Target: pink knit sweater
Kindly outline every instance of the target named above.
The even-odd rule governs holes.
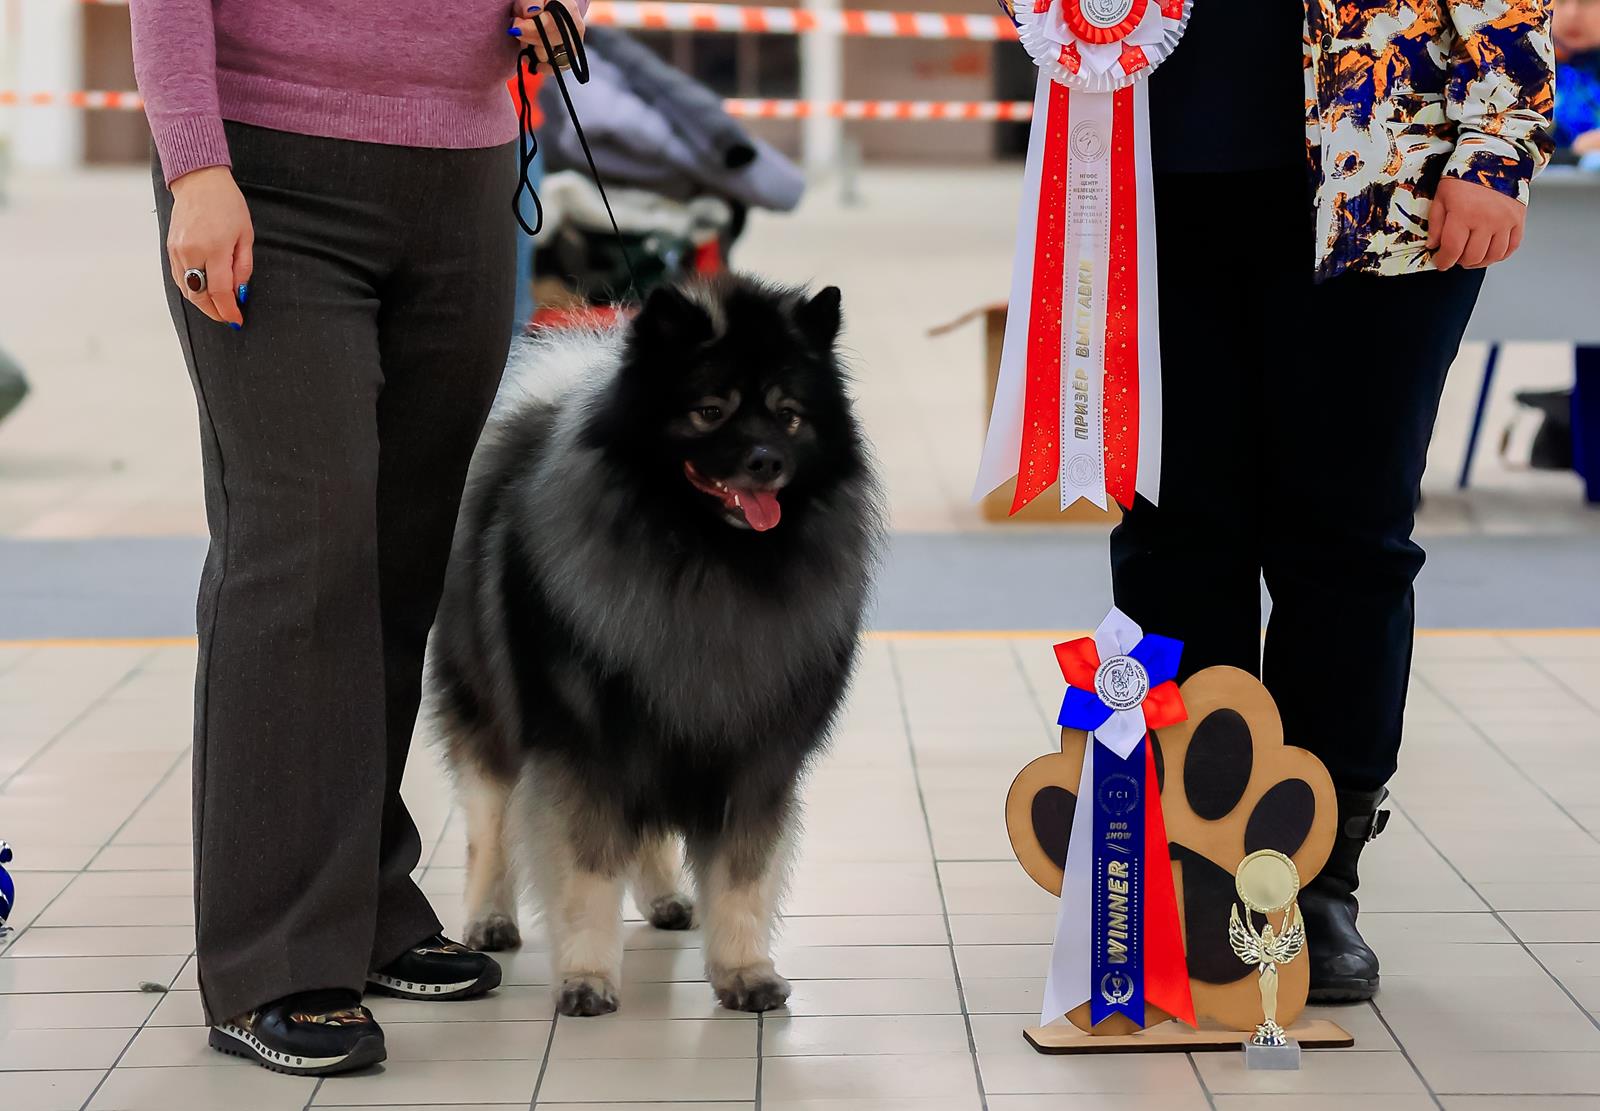
[[[138,82],[167,182],[206,165],[230,165],[223,119],[303,134],[418,147],[469,148],[497,145],[515,138],[518,123],[506,88],[520,40],[507,34],[512,17],[510,0],[402,0],[373,4],[311,0],[131,0],[134,60]]]

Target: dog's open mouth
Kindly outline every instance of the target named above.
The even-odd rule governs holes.
[[[758,532],[770,530],[780,522],[781,513],[777,489],[764,489],[734,486],[724,481],[709,479],[702,475],[691,462],[685,461],[684,468],[686,477],[696,489],[719,500],[728,515]]]

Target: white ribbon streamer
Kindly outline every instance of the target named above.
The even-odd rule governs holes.
[[[1134,146],[1138,240],[1136,257],[1140,277],[1137,331],[1139,403],[1136,491],[1153,504],[1158,504],[1162,458],[1162,433],[1163,423],[1156,238],[1147,82],[1134,84]]]
[[[1068,845],[1051,962],[1042,999],[1041,1025],[1047,1025],[1089,1000],[1091,975],[1091,916],[1087,912],[1092,894],[1092,810],[1094,753],[1096,742],[1091,734],[1087,742]]]
[[[1017,473],[1023,431],[1029,326],[1042,164],[1047,128],[1041,125],[1031,127],[1020,206],[1003,351],[990,420],[973,495],[974,499],[981,499]],[[1041,71],[1036,88],[1033,119],[1043,122],[1047,117],[1052,81]]]
[[[1064,315],[1062,405],[1060,448],[1060,497],[1063,510],[1082,497],[1103,510],[1107,503],[1104,470],[1104,344],[1109,253],[1113,94],[1073,93],[1068,140],[1068,243],[1066,252],[1064,303],[1072,312]]]

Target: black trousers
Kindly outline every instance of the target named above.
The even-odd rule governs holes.
[[[311,137],[228,124],[229,146],[255,228],[255,266],[241,332],[210,321],[182,299],[161,267],[198,402],[210,544],[199,596],[194,763],[195,866],[199,973],[206,1013],[216,1022],[301,989],[364,988],[366,973],[441,927],[410,874],[420,860],[420,835],[398,794],[418,709],[425,642],[436,611],[466,469],[504,368],[513,295],[512,149],[418,150]],[[163,244],[173,204],[157,173],[156,191]]]
[[[1298,168],[1264,173],[1158,175],[1155,182],[1164,400],[1163,463],[1158,507],[1140,499],[1111,536],[1115,602],[1145,628],[1184,640],[1183,675],[1219,663],[1261,675],[1283,714],[1287,742],[1315,752],[1341,789],[1376,790],[1395,772],[1412,652],[1413,582],[1425,558],[1411,537],[1426,455],[1445,378],[1482,284],[1483,271],[1452,270],[1387,277],[1349,274],[1312,284],[1312,214],[1304,174]],[[1273,606],[1262,649],[1260,584],[1264,575]]]

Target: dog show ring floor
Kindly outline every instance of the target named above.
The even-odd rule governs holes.
[[[194,585],[204,548],[193,402],[163,303],[147,172],[17,175],[0,218],[0,345],[26,369],[34,392],[0,429],[0,836],[15,848],[16,909],[0,948],[0,1111],[303,1111],[308,1108],[604,1108],[667,1111],[1591,1111],[1600,1105],[1600,515],[1581,506],[1575,477],[1516,470],[1484,447],[1470,492],[1454,488],[1483,349],[1466,349],[1446,391],[1418,532],[1431,557],[1419,586],[1419,640],[1393,821],[1363,858],[1362,928],[1383,959],[1382,989],[1372,1005],[1311,1010],[1353,1033],[1355,1048],[1307,1052],[1300,1072],[1246,1072],[1240,1053],[1043,1057],[1022,1036],[1037,1020],[1057,905],[1014,861],[1002,817],[1008,785],[1029,760],[1055,749],[1062,682],[1050,645],[1097,622],[1109,603],[1103,529],[987,525],[968,501],[985,403],[979,328],[932,339],[927,330],[1005,295],[1018,184],[1015,169],[867,171],[857,207],[818,187],[794,218],[755,217],[734,262],[781,279],[841,285],[862,416],[888,482],[895,534],[861,668],[838,732],[806,787],[806,825],[777,946],[778,969],[795,984],[788,1008],[759,1017],[720,1011],[703,979],[699,933],[663,933],[629,922],[620,1013],[590,1020],[554,1017],[549,959],[524,907],[525,949],[505,956],[505,986],[466,1004],[370,1001],[389,1038],[385,1067],[322,1081],[279,1076],[207,1049],[195,982],[189,792]],[[418,881],[459,936],[466,838],[435,750],[416,744],[404,791],[426,841]],[[1510,417],[1513,389],[1570,383],[1570,353],[1558,344],[1508,347],[1486,417],[1486,446]],[[73,242],[94,212],[93,268]]]

